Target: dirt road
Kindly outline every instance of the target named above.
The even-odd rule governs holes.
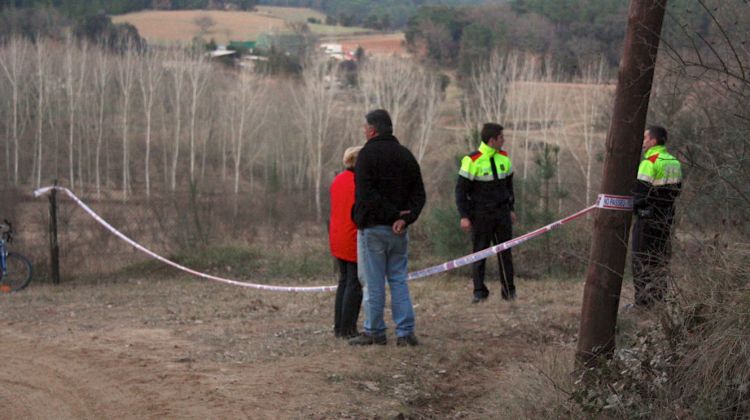
[[[56,287],[37,283],[21,293],[0,295],[0,414],[0,418],[343,418],[440,417],[467,418],[549,414],[536,400],[562,397],[545,377],[568,368],[576,331],[580,285],[572,282],[519,282],[519,301],[512,305],[493,297],[484,305],[469,305],[468,280],[449,276],[412,284],[421,347],[405,349],[396,347],[392,335],[387,347],[353,348],[331,336],[332,294],[286,295],[243,290],[180,277],[162,279],[79,280]]]

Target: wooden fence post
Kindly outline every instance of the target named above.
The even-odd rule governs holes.
[[[49,234],[50,240],[50,258],[51,272],[53,284],[58,285],[60,282],[59,250],[57,232],[57,210],[56,189],[53,189],[49,195],[50,208],[49,206],[50,216]],[[57,186],[57,180],[55,180],[54,185]]]

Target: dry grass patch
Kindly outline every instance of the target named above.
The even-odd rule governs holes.
[[[403,33],[393,33],[391,34],[374,34],[351,37],[340,37],[335,41],[341,43],[344,50],[350,50],[354,51],[360,45],[366,53],[376,55],[396,55],[403,56],[408,55],[405,46],[405,39]]]
[[[231,41],[240,41],[255,40],[261,33],[288,30],[287,22],[306,21],[307,17],[321,18],[317,13],[308,9],[262,7],[260,12],[225,11],[207,10],[145,11],[116,16],[112,17],[114,23],[129,23],[135,26],[141,35],[151,43],[181,43],[190,42],[195,36],[202,36],[206,39],[213,39],[221,44]],[[350,34],[355,33],[372,32],[367,28],[333,26],[317,24],[310,24],[311,31],[323,35]],[[196,23],[197,18],[207,17],[215,23],[204,34]]]
[[[129,23],[135,26],[141,35],[150,42],[188,42],[196,36],[201,35],[201,29],[194,23],[197,18],[206,16],[213,20],[216,24],[210,28],[204,36],[208,38],[213,38],[218,42],[225,43],[231,40],[255,40],[260,33],[285,29],[286,23],[283,19],[251,12],[195,10],[186,10],[182,11],[147,11],[127,14],[112,17],[115,23]]]

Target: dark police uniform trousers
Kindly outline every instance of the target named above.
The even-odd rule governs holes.
[[[633,229],[632,238],[632,266],[635,294],[635,304],[647,306],[657,301],[662,301],[667,291],[667,281],[669,272],[668,265],[671,255],[671,245],[670,234],[672,222],[664,218],[645,218],[637,216]]]
[[[493,212],[475,212],[470,219],[472,224],[472,235],[473,251],[477,252],[499,243],[512,239],[512,226],[509,208],[506,207]],[[502,296],[507,299],[511,292],[515,292],[513,265],[511,249],[498,253],[499,275],[502,286]],[[474,297],[485,298],[489,296],[489,291],[485,284],[486,258],[474,263],[472,272],[474,288]]]

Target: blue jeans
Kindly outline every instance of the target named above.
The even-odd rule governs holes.
[[[401,337],[410,335],[414,332],[415,318],[407,282],[408,268],[408,232],[398,236],[392,232],[391,226],[379,225],[357,231],[358,246],[358,275],[363,288],[363,304],[366,318],[364,324],[365,333],[372,335],[384,335],[386,331],[386,326],[383,314],[385,302],[385,283],[387,279],[391,293],[391,297],[393,321],[396,325],[396,336]]]

